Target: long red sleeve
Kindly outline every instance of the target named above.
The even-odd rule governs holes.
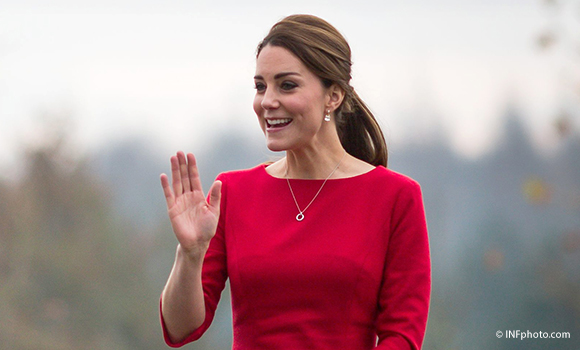
[[[417,183],[399,193],[392,214],[389,245],[383,278],[383,283],[379,300],[379,314],[377,320],[377,332],[379,339],[378,349],[411,349],[416,350],[421,348],[426,327],[430,296],[431,282],[430,257],[427,233],[427,228],[420,189]]]

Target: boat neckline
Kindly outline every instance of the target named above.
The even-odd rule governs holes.
[[[368,171],[363,173],[347,177],[335,178],[331,178],[327,181],[331,181],[350,180],[357,179],[371,174],[375,172],[380,168],[384,168],[383,166],[379,165]],[[278,180],[286,180],[286,177],[278,177],[274,176],[267,172],[266,168],[269,164],[264,163],[259,166],[266,176],[273,179]],[[289,180],[298,181],[325,181],[325,179],[310,179],[292,178],[288,178]]]

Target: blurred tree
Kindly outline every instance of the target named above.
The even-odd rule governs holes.
[[[89,172],[86,160],[74,160],[66,155],[66,134],[46,140],[28,149],[22,160],[27,166],[23,175],[17,182],[0,184],[0,300],[0,342],[5,349],[143,349],[154,348],[160,344],[159,335],[150,331],[158,326],[156,308],[150,303],[153,287],[146,275],[145,262],[153,246],[135,234],[128,234],[133,228],[111,209],[109,191]]]
[[[576,34],[580,33],[580,1],[576,0],[565,1],[561,0],[542,0],[547,19],[546,23],[536,38],[536,45],[544,54],[551,54],[552,63],[559,69],[560,95],[562,101],[560,110],[553,118],[554,131],[560,138],[566,138],[574,132],[580,131],[580,37]]]

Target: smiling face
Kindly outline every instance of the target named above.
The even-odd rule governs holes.
[[[320,78],[313,74],[298,58],[285,48],[268,45],[262,49],[257,59],[255,81],[256,93],[253,106],[261,127],[265,134],[267,146],[272,151],[294,150],[306,147],[315,147],[326,140],[333,133],[337,133],[333,122],[327,122],[323,120],[325,112],[329,108],[333,110],[332,94],[331,89],[324,87]]]

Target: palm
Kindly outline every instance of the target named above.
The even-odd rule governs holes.
[[[169,217],[174,231],[179,242],[183,245],[189,246],[195,243],[199,239],[203,239],[210,240],[216,227],[218,216],[208,208],[206,201],[202,194],[194,192],[188,192],[176,198],[174,206],[168,209]]]
[[[166,175],[162,173],[161,180],[166,199],[169,216],[173,230],[181,246],[187,251],[201,247],[207,246],[215,233],[219,217],[219,207],[221,184],[218,180],[210,190],[210,199],[208,203],[203,193],[194,156],[190,153],[186,156],[180,151],[177,155],[171,158],[172,174],[172,186],[170,186]]]

